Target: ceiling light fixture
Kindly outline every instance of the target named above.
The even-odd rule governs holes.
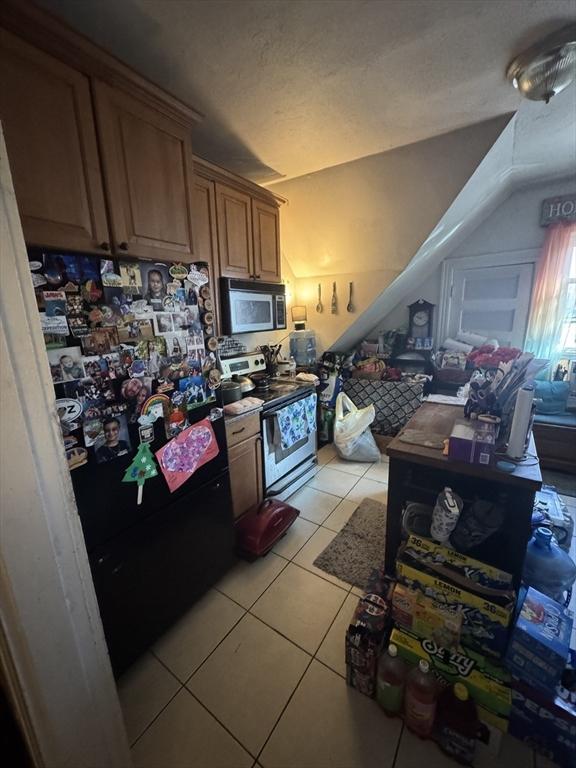
[[[576,77],[576,24],[569,24],[528,49],[514,59],[507,68],[507,77],[514,87],[518,89],[522,95],[531,100],[549,102],[552,97],[566,88]]]

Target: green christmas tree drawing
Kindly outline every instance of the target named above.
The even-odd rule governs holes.
[[[140,505],[142,501],[143,491],[143,487],[146,480],[156,477],[158,473],[156,467],[155,460],[148,443],[142,442],[139,446],[133,461],[127,469],[123,478],[122,482],[134,482],[138,483],[138,491],[137,504]]]

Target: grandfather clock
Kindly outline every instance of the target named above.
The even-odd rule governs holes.
[[[432,326],[434,305],[422,299],[421,299],[408,306],[409,310],[409,337],[416,339],[432,338]]]

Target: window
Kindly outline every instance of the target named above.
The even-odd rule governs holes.
[[[562,339],[561,346],[563,351],[562,354],[568,356],[572,356],[576,355],[576,237],[574,237],[571,249],[571,258],[568,285],[568,306],[566,316],[562,328]]]

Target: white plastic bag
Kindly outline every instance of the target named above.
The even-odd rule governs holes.
[[[375,417],[375,409],[373,404],[359,410],[346,394],[341,392],[338,396],[336,402],[334,430],[334,443],[340,457],[345,460],[363,462],[375,462],[380,460],[380,453],[369,427]]]

